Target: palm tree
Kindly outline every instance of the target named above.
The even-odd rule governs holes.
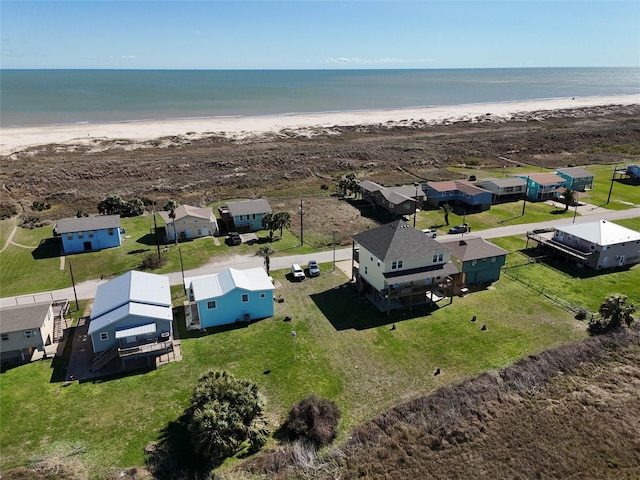
[[[280,232],[280,238],[283,234],[283,228],[289,229],[291,226],[291,215],[287,212],[280,212],[275,214],[276,229],[279,228]]]
[[[570,188],[565,188],[563,192],[562,193],[562,201],[565,205],[565,207],[564,211],[566,212],[568,209],[570,205],[571,205],[577,201],[577,192],[574,190]]]
[[[628,297],[626,295],[614,294],[605,298],[599,309],[599,312],[604,320],[608,320],[609,329],[614,330],[621,326],[623,321],[629,327],[634,319],[632,315],[635,311],[635,306],[632,304],[627,304]]]
[[[177,231],[175,222],[176,216],[175,210],[178,208],[179,204],[174,200],[170,200],[163,208],[164,210],[169,212],[168,215],[172,222],[173,227],[174,231],[174,236],[175,244],[178,245]]]
[[[276,222],[275,215],[271,213],[268,213],[263,216],[262,221],[262,227],[267,230],[269,231],[269,236],[271,242],[273,239],[273,232],[276,228]]]
[[[452,211],[452,208],[450,204],[446,203],[445,203],[440,206],[440,208],[444,214],[445,223],[448,227],[449,225],[449,215]]]
[[[260,256],[264,258],[264,262],[267,275],[269,275],[270,269],[270,257],[276,252],[270,244],[262,246],[258,249],[255,255]]]

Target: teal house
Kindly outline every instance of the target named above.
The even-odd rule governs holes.
[[[528,199],[535,201],[554,200],[562,190],[568,186],[568,180],[559,175],[554,173],[532,173],[530,174],[521,174],[515,176],[524,179],[527,183],[527,187],[526,194]]]
[[[467,286],[488,284],[498,280],[500,278],[501,268],[506,262],[506,256],[509,252],[486,241],[479,237],[463,237],[462,239],[448,240],[440,242],[445,246],[451,250],[453,263],[457,266],[460,272],[454,276],[454,290],[459,291]]]
[[[243,322],[270,317],[274,315],[273,282],[263,269],[255,268],[241,270],[229,268],[219,273],[197,277],[185,278],[185,287],[189,297],[189,304],[186,309],[186,321],[188,329],[203,329],[228,324]]]
[[[594,175],[586,169],[579,167],[570,167],[566,168],[559,168],[556,173],[558,175],[566,180],[566,187],[578,191],[584,192],[588,186],[588,188],[593,188]]]

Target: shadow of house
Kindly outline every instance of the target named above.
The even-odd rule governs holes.
[[[357,330],[364,330],[399,323],[405,320],[426,316],[438,308],[437,306],[423,305],[415,306],[411,309],[394,310],[388,313],[382,312],[363,296],[356,291],[352,284],[346,283],[330,290],[311,295],[310,297],[322,313],[337,331],[352,329]]]
[[[48,258],[52,258],[59,257],[62,253],[62,243],[60,238],[47,238],[40,241],[39,245],[32,252],[32,256],[35,260]]]
[[[155,246],[159,244],[164,245],[168,243],[165,239],[165,227],[157,227],[157,238],[156,233],[152,232],[146,234],[136,240],[136,242],[145,245],[151,246]]]

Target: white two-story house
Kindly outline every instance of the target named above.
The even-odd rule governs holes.
[[[354,272],[357,288],[382,311],[431,302],[442,298],[442,290],[451,280],[451,276],[459,272],[458,268],[452,263],[450,249],[411,226],[402,219],[352,236]]]

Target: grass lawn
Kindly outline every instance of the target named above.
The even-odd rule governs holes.
[[[267,399],[267,416],[277,426],[293,403],[311,392],[336,400],[343,413],[340,436],[344,437],[352,427],[400,402],[490,369],[500,368],[527,354],[586,337],[584,325],[516,282],[503,278],[491,289],[471,294],[429,313],[425,307],[385,315],[357,296],[340,270],[330,273],[331,265],[322,265],[322,276],[294,284],[285,279],[286,271],[271,272],[277,284],[276,295],[285,299],[276,305],[276,315],[247,327],[193,335],[181,340],[184,360],[153,371],[104,381],[69,384],[52,381],[58,377],[51,359],[8,370],[0,376],[2,396],[0,443],[3,452],[0,469],[5,470],[68,445],[83,447],[82,458],[97,475],[113,471],[117,468],[144,464],[143,447],[158,438],[163,428],[182,414],[198,378],[210,369],[225,369],[256,382]],[[432,371],[440,367],[443,373],[435,378]],[[487,324],[487,331],[480,331],[481,324]],[[469,321],[474,314],[478,322]],[[292,322],[282,321],[288,315]]]

